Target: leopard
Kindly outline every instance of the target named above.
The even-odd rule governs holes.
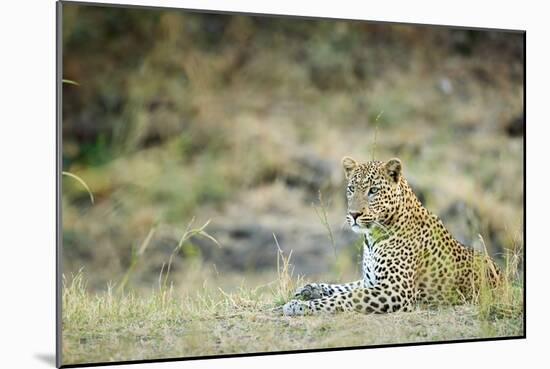
[[[502,281],[502,274],[497,263],[486,252],[469,247],[455,239],[439,218],[423,206],[405,177],[401,160],[396,157],[385,161],[374,160],[361,163],[346,155],[342,160],[342,164],[347,185],[346,189],[347,207],[346,222],[352,230],[362,238],[362,271],[360,280],[342,284],[320,283],[309,283],[297,289],[292,299],[282,306],[284,316],[297,316],[324,313],[346,312],[377,313],[408,312],[421,305],[459,304],[473,299],[484,280],[493,289]]]

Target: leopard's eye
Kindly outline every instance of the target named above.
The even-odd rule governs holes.
[[[377,187],[370,187],[368,194],[371,195],[372,195],[376,194],[379,190],[379,188]]]

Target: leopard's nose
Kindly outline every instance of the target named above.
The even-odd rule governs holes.
[[[352,218],[355,222],[356,221],[358,217],[362,215],[362,212],[349,212],[349,214]]]

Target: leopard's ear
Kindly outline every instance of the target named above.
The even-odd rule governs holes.
[[[386,162],[384,165],[385,172],[388,177],[396,184],[399,180],[401,175],[402,169],[402,165],[400,159],[396,158],[393,158]]]
[[[344,169],[346,179],[349,179],[350,176],[353,171],[358,165],[358,163],[352,158],[348,156],[344,156],[342,160],[342,164]]]

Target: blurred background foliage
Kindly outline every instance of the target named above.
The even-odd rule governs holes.
[[[63,8],[63,76],[80,84],[63,84],[63,170],[74,173],[88,183],[97,201],[92,206],[87,193],[75,180],[63,179],[63,272],[67,275],[84,267],[92,288],[105,288],[108,281],[119,282],[131,263],[132,251],[139,247],[153,228],[154,235],[130,282],[137,288],[151,288],[190,220],[194,218],[198,226],[210,218],[209,232],[220,241],[222,248],[200,238],[186,243],[174,264],[173,282],[182,293],[205,281],[225,287],[265,281],[275,272],[276,250],[273,232],[286,252],[293,250],[295,273],[331,280],[357,277],[359,249],[354,235],[344,228],[345,209],[340,158],[349,154],[360,160],[402,158],[406,175],[426,207],[440,215],[459,240],[478,248],[478,233],[483,236],[491,254],[498,258],[523,240],[523,34],[366,22],[198,13],[173,10],[122,9],[64,3]],[[334,246],[318,216],[320,190],[326,207],[327,220],[334,233]]]

